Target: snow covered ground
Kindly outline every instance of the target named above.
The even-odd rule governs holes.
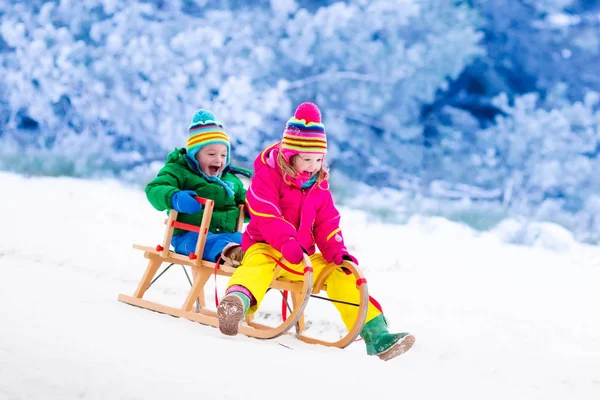
[[[115,182],[95,182],[61,178],[29,178],[0,172],[2,220],[0,224],[0,399],[304,399],[308,398],[373,399],[600,399],[600,249],[573,243],[560,229],[547,229],[541,237],[547,238],[531,248],[503,243],[509,224],[494,232],[481,233],[443,219],[415,217],[405,226],[374,224],[365,213],[343,209],[343,227],[350,246],[367,275],[371,292],[382,304],[393,330],[410,330],[418,339],[412,351],[387,363],[366,355],[362,341],[342,350],[304,344],[289,336],[267,342],[245,337],[224,337],[214,328],[136,308],[116,301],[118,293],[132,294],[146,264],[140,252],[131,249],[132,242],[153,245],[161,241],[164,216],[150,207],[141,190],[124,187]],[[177,306],[183,301],[188,283],[180,267],[170,271],[149,290],[148,296]],[[307,310],[313,335],[336,337],[342,327],[332,306],[313,299]],[[280,300],[275,293],[270,293],[260,316],[264,319],[279,318]],[[220,295],[227,281],[219,280]],[[212,292],[207,292],[207,301],[212,304]]]

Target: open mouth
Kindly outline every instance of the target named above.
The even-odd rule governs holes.
[[[220,169],[220,166],[209,166],[208,169],[210,174],[213,175],[217,175]]]

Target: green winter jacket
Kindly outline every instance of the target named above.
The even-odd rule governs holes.
[[[220,184],[209,181],[197,172],[195,167],[186,155],[186,148],[176,149],[167,156],[166,164],[159,172],[156,178],[151,181],[145,188],[146,196],[153,207],[160,211],[172,209],[171,197],[176,192],[182,190],[193,190],[201,197],[208,198],[214,200],[214,206],[209,231],[215,233],[228,233],[235,232],[239,213],[238,205],[245,203],[246,190],[238,177],[227,170],[222,174],[221,181],[233,183],[234,196],[227,196],[226,190]],[[202,220],[204,208],[200,212],[193,214],[178,213],[177,221],[199,226]],[[186,232],[180,229],[175,229],[174,234]]]

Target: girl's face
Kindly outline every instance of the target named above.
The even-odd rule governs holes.
[[[203,147],[196,155],[196,159],[198,162],[201,171],[208,176],[218,176],[222,172],[226,165],[227,155],[227,147],[223,144],[213,144]]]
[[[321,170],[323,161],[323,154],[298,153],[300,154],[293,156],[291,160],[292,162],[291,164],[295,171],[300,175],[301,179],[306,180],[311,178]]]

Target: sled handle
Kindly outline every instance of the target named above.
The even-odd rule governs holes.
[[[210,199],[205,198],[198,196],[191,196],[199,203],[203,205],[206,205],[207,201],[213,201]]]

